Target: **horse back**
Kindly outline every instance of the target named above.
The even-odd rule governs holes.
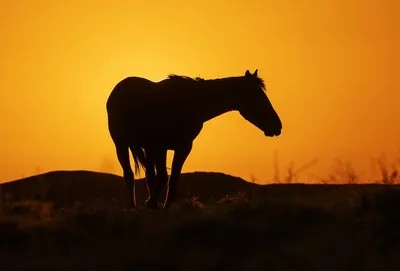
[[[169,80],[165,80],[158,82],[153,82],[147,79],[138,77],[128,77],[119,82],[112,91],[107,102],[107,109],[110,132],[115,135],[118,134],[130,137],[135,137],[145,131],[165,137],[177,137],[178,134],[192,133],[193,125],[196,125],[196,131],[201,124],[194,121],[193,110],[193,105],[187,103],[188,99],[184,95],[189,92],[181,87],[175,82]]]
[[[127,77],[121,81],[115,86],[110,95],[107,101],[107,111],[110,113],[116,112],[134,102],[138,102],[145,99],[151,95],[155,88],[155,83],[147,79],[138,77]]]

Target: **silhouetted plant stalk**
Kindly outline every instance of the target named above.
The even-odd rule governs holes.
[[[250,182],[254,184],[258,183],[257,182],[257,180],[253,174],[250,174]]]
[[[283,183],[289,183],[287,184],[298,182],[298,175],[308,169],[314,165],[318,162],[318,158],[315,158],[310,161],[304,164],[297,169],[295,169],[294,162],[290,162],[290,164],[288,168],[287,167],[287,172],[286,176],[283,177]],[[275,183],[281,183],[278,160],[278,154],[276,150],[274,153],[274,164],[273,162],[274,170],[274,178],[273,178]]]
[[[353,167],[350,162],[346,161],[346,163],[339,159],[335,159],[334,162],[334,168],[328,179],[328,183],[343,183],[354,184],[358,182],[359,182],[359,176],[358,174]]]
[[[3,213],[4,202],[3,191],[3,187],[4,186],[0,185],[0,215],[4,214]]]
[[[339,159],[335,159],[333,164],[334,168],[328,178],[319,178],[321,183],[328,184],[336,184],[341,183],[352,184],[363,183],[358,173],[353,167],[349,161],[344,162]],[[376,161],[380,171],[380,175],[379,179],[375,181],[377,183],[388,184],[388,185],[400,183],[398,172],[398,168],[400,165],[400,161],[397,161],[388,165],[385,154],[376,159]],[[315,174],[312,175],[316,176]]]
[[[384,184],[394,184],[398,183],[398,171],[396,163],[393,163],[389,166],[393,169],[388,169],[388,165],[385,154],[383,155],[377,159],[378,166],[380,170],[381,174],[381,182]]]

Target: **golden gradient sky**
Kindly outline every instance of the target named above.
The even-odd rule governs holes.
[[[361,175],[369,176],[375,173],[370,161],[385,152],[390,162],[400,158],[400,128],[399,55],[399,1],[372,0],[334,1],[313,0],[205,1],[61,1],[0,1],[1,42],[0,47],[0,118],[1,126],[0,161],[0,182],[34,174],[39,166],[41,171],[83,169],[121,173],[107,128],[105,102],[111,90],[119,80],[132,75],[145,77],[157,81],[171,73],[212,78],[243,75],[246,69],[259,69],[259,76],[266,81],[269,97],[283,122],[283,134],[278,138],[265,138],[262,132],[248,123],[236,112],[228,113],[205,124],[182,171],[219,171],[249,179],[252,174],[260,182],[269,182],[274,174],[273,160],[274,152],[278,154],[281,179],[292,160],[296,169],[315,158],[319,161],[302,174],[301,182],[312,181],[313,176],[328,176],[335,157],[350,161]]]

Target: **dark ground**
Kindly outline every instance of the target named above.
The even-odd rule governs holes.
[[[180,191],[182,196],[170,210],[149,211],[140,206],[137,210],[127,211],[123,209],[125,202],[124,185],[121,178],[113,175],[88,172],[54,172],[2,185],[3,195],[3,214],[0,218],[0,270],[400,270],[400,187],[393,185],[315,185],[290,184],[258,186],[227,175],[211,173],[193,173],[183,175]],[[144,182],[137,181],[138,202],[142,205],[145,197]]]

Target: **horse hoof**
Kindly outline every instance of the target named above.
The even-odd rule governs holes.
[[[163,208],[164,209],[169,209],[170,208],[170,204],[168,203],[164,203]]]
[[[135,209],[136,208],[135,204],[127,204],[125,208],[125,210],[130,211]]]
[[[153,209],[151,210],[158,209],[158,206],[156,201],[152,201],[148,200],[146,202],[146,207],[149,209]]]

